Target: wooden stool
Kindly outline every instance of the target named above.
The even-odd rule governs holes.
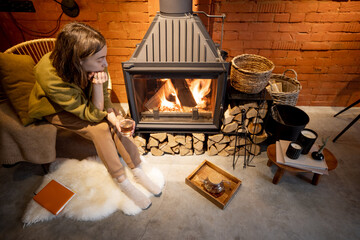
[[[268,146],[267,150],[267,154],[269,159],[267,163],[269,167],[273,164],[274,164],[278,167],[277,171],[274,176],[273,180],[273,184],[277,184],[279,182],[285,171],[289,171],[298,173],[299,172],[311,173],[311,171],[309,171],[289,166],[278,163],[277,164],[276,157],[276,144],[272,144]],[[337,166],[337,161],[335,157],[329,150],[325,148],[323,151],[324,156],[326,162],[328,166],[328,171],[334,170]],[[317,185],[319,182],[321,175],[321,174],[314,173],[312,180],[312,185]]]

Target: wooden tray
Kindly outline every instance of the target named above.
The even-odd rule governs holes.
[[[220,208],[223,209],[227,206],[230,201],[234,196],[240,187],[241,182],[242,181],[228,173],[210,162],[205,160],[185,179],[185,183],[191,187],[212,202]],[[221,179],[230,183],[225,184],[225,191],[221,196],[217,197],[214,196],[207,191],[206,190],[203,185],[203,180],[207,178],[208,176],[214,174],[220,175]]]

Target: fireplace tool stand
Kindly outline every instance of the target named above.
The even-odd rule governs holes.
[[[245,109],[243,109],[241,110],[242,118],[242,125],[240,129],[240,133],[244,133],[245,138],[244,153],[244,157],[243,168],[246,168],[247,166],[251,167],[255,167],[255,166],[250,164],[251,160],[252,161],[254,157],[253,155],[250,161],[250,153],[247,153],[247,141],[246,141],[248,133],[247,132],[245,125],[246,112]],[[239,130],[238,128],[235,133],[235,149],[233,157],[233,168],[234,170],[239,157],[239,154],[237,157],[236,150],[237,146],[236,146],[239,134]]]
[[[244,153],[244,157],[243,168],[250,167],[255,167],[255,165],[251,165],[252,160],[254,159],[255,155],[250,154],[247,148],[247,137],[255,135],[256,134],[249,133],[245,125],[246,112],[245,109],[241,109],[242,119],[242,124],[241,128],[236,130],[235,133],[235,149],[233,157],[233,168],[234,170],[239,157],[239,154],[237,157],[236,148],[237,140],[239,136],[239,134],[244,134],[245,140]],[[268,100],[266,95],[264,91],[267,91],[265,90],[261,92],[259,96],[253,98],[252,100],[256,100],[262,102],[262,103],[267,100]],[[258,107],[255,119],[256,122],[260,117],[260,114],[261,106]],[[255,125],[254,133],[255,132],[257,131],[257,126],[259,125]],[[234,96],[231,98],[236,99],[242,99]]]

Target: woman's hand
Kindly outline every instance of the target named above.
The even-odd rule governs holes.
[[[94,84],[102,84],[106,82],[107,80],[108,82],[108,74],[105,72],[90,72],[88,75],[89,80]]]
[[[124,119],[120,114],[116,112],[113,108],[108,108],[110,109],[107,109],[108,114],[107,116],[107,120],[120,132],[121,132],[120,121]]]
[[[113,108],[109,108],[107,111],[108,113],[107,118],[110,123],[114,126],[115,126],[117,130],[121,133],[121,128],[120,123],[124,118],[121,114],[117,113]],[[133,127],[131,133],[131,135],[133,135],[135,131],[135,122],[133,122]]]

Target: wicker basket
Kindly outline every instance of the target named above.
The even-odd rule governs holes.
[[[281,104],[294,106],[296,105],[299,93],[302,88],[301,84],[300,83],[297,79],[297,72],[291,69],[286,69],[283,74],[272,74],[270,78],[270,83],[276,83],[281,84],[282,88],[279,92],[274,89],[274,85],[270,84],[266,87],[268,91],[273,98],[274,104]],[[295,78],[291,78],[285,75],[288,71],[294,72]]]
[[[230,83],[232,87],[241,92],[252,94],[256,94],[262,91],[267,85],[272,72],[275,66],[271,61],[264,57],[258,55],[250,54],[244,54],[234,57],[232,60],[231,72],[230,77]]]

